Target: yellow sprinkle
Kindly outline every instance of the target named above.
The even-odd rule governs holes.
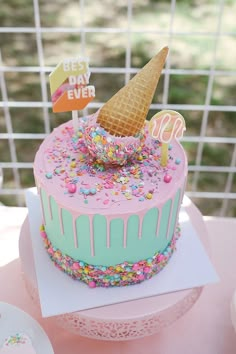
[[[147,193],[146,196],[147,199],[152,199],[153,196],[152,193]]]
[[[137,159],[139,160],[137,161],[142,161],[143,159],[142,155],[139,155]]]
[[[123,268],[118,266],[117,268],[116,266],[116,271],[121,272],[123,271]]]
[[[94,138],[95,143],[96,142],[99,142],[100,140],[100,136],[98,135],[97,134]]]

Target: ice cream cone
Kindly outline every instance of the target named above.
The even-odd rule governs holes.
[[[164,47],[161,51],[146,64],[124,87],[120,90],[100,109],[97,121],[106,131],[115,136],[135,136],[143,127],[156,89],[168,52],[168,47]]]

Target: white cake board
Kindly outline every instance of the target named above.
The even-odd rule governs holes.
[[[75,281],[61,271],[56,268],[50,259],[44,247],[39,230],[41,223],[41,214],[39,198],[38,199],[36,188],[26,189],[26,201],[29,212],[29,218],[30,230],[38,287],[42,316],[47,317],[113,304],[183,290],[201,286],[219,281],[218,277],[199,239],[186,211],[182,207],[180,214],[181,236],[177,243],[177,250],[171,258],[167,266],[157,275],[150,279],[139,284],[126,287],[104,288],[99,288],[91,289],[85,284],[79,281]]]

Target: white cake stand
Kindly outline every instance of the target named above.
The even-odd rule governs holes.
[[[96,339],[117,341],[135,339],[154,334],[171,324],[185,314],[192,307],[199,297],[204,287],[198,287],[191,289],[132,301],[98,308],[51,317],[56,324],[75,334]],[[26,287],[35,306],[40,307],[37,285],[29,227],[28,217],[27,216],[21,230],[19,245],[19,249],[22,269]],[[201,214],[191,201],[185,197],[184,204],[186,210],[196,230],[207,250],[209,250],[207,234],[204,222]]]

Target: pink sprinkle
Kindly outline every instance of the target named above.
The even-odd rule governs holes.
[[[138,277],[138,279],[142,281],[143,279],[144,281],[144,277],[145,278],[143,274],[140,274]]]
[[[47,236],[45,231],[41,231],[41,235],[43,239],[44,237],[44,240]]]
[[[160,254],[159,256],[158,254],[158,261],[160,262],[164,260],[165,259],[164,255]]]
[[[164,176],[164,182],[166,183],[170,183],[172,179],[172,176],[167,174]]]
[[[96,283],[94,281],[90,281],[88,284],[89,287],[91,288],[95,288],[96,287]]]
[[[106,205],[109,203],[109,200],[107,199],[103,201],[103,204]]]
[[[51,246],[48,250],[48,253],[53,254],[54,252]]]
[[[144,273],[149,273],[150,271],[150,267],[145,267],[144,269]]]
[[[138,270],[139,268],[139,264],[137,263],[135,263],[132,267],[133,270]]]
[[[73,262],[72,269],[76,270],[80,268],[79,264],[75,262],[74,264]]]
[[[73,194],[74,192],[75,194],[77,187],[76,188],[76,184],[73,183],[69,183],[67,186],[68,190],[68,192]]]

